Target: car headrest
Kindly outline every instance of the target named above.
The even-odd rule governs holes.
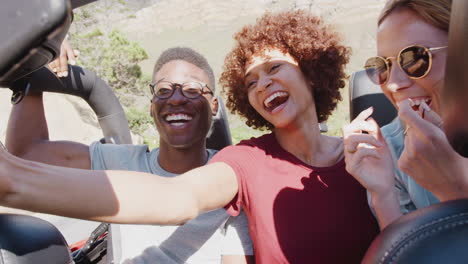
[[[381,127],[391,122],[397,115],[397,111],[381,90],[380,86],[373,83],[368,77],[364,69],[363,71],[354,72],[351,77],[349,84],[350,90],[350,119],[353,120],[364,110],[372,106],[374,107],[374,111],[372,116]]]
[[[0,11],[0,52],[0,86],[7,87],[14,81],[40,68],[58,56],[60,52],[60,46],[67,32],[71,22],[71,8],[70,1],[62,0],[2,0]]]
[[[225,107],[224,103],[221,97],[218,96],[218,110],[217,115],[213,117],[213,121],[212,126],[209,133],[208,132],[207,140],[206,144],[207,148],[219,150],[229,145],[232,145],[232,141],[228,122],[228,118]]]
[[[427,264],[446,263],[468,263],[468,199],[440,203],[421,209],[415,211],[401,217],[387,227],[378,235],[369,248],[363,260],[362,264],[382,264],[393,263],[404,264],[423,263]]]
[[[36,263],[63,264],[74,263],[66,241],[62,235],[55,226],[44,220],[34,217],[25,215],[5,214],[0,214],[0,264],[23,264]]]

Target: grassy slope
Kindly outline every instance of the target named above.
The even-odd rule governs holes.
[[[224,56],[229,50],[232,44],[232,36],[241,26],[251,23],[266,10],[274,11],[290,9],[297,5],[322,15],[330,22],[336,25],[337,30],[343,34],[344,42],[353,49],[353,54],[348,69],[348,73],[359,70],[365,59],[375,53],[375,26],[378,13],[384,2],[380,0],[348,0],[344,1],[336,0],[295,1],[277,0],[225,0],[221,1],[211,0],[196,0],[192,1],[180,0],[161,0],[155,4],[114,25],[127,33],[130,39],[137,41],[147,50],[150,58],[141,64],[145,74],[151,75],[153,63],[162,50],[174,46],[189,46],[206,55],[218,77],[221,72]],[[349,121],[348,87],[342,91],[343,100],[328,122],[329,135],[340,135],[340,129],[343,124]],[[234,142],[263,133],[247,128],[238,116],[230,116],[230,122]]]

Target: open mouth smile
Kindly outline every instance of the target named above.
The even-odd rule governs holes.
[[[278,92],[275,92],[266,98],[263,103],[265,108],[268,112],[271,112],[284,104],[289,98],[289,94],[286,92],[280,91],[276,91]]]

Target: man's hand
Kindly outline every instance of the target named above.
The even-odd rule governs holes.
[[[411,100],[405,100],[399,103],[399,117],[407,124],[407,130],[404,150],[399,160],[398,165],[401,170],[412,177],[416,182],[434,194],[439,200],[443,201],[464,198],[468,197],[468,159],[464,158],[454,151],[450,145],[442,128],[442,120],[438,114],[431,110],[425,102],[422,102],[418,111],[413,110]]]
[[[67,39],[68,38],[65,38],[61,45],[60,56],[53,61],[49,63],[49,66],[52,71],[57,74],[58,77],[67,77],[68,75],[68,64],[73,65],[75,65],[77,59],[79,55],[79,51],[72,48]]]

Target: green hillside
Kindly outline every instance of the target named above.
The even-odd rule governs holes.
[[[348,68],[349,73],[359,70],[367,57],[375,54],[375,26],[378,13],[383,4],[383,0],[292,0],[225,0],[221,1],[211,0],[134,0],[130,1],[120,0],[103,0],[87,6],[76,12],[75,21],[71,30],[73,44],[82,50],[81,63],[86,67],[93,69],[110,82],[128,111],[130,120],[134,127],[134,132],[141,134],[145,137],[147,142],[154,145],[157,135],[147,116],[149,102],[147,88],[151,75],[153,63],[162,50],[175,46],[189,46],[199,51],[207,57],[218,76],[222,69],[224,56],[231,47],[233,34],[244,25],[252,22],[266,11],[273,11],[302,8],[321,15],[330,22],[335,24],[337,29],[342,32],[345,43],[353,49],[353,55]],[[349,121],[348,88],[343,91],[343,100],[328,122],[329,135],[340,135],[341,126]],[[247,128],[238,116],[230,116],[230,123],[234,142],[264,133]]]

